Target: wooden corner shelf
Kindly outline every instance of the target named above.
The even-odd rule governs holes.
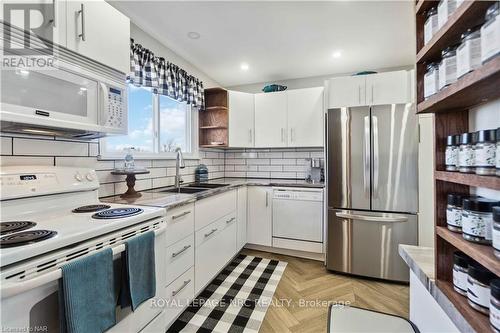
[[[496,190],[500,190],[500,177],[492,176],[484,176],[473,174],[466,174],[457,172],[439,171],[435,171],[435,179],[448,182],[465,185],[476,187],[481,187]]]
[[[202,130],[221,129],[227,129],[227,126],[201,126],[199,128]]]
[[[454,83],[443,89],[436,94],[417,104],[417,113],[441,112],[453,110],[454,111],[464,110],[484,102],[500,97],[500,57],[498,56],[486,63],[479,68],[467,74],[460,78]]]
[[[227,111],[228,109],[228,107],[224,106],[208,106],[210,107],[205,107],[205,109],[203,110],[208,111],[218,110]]]
[[[484,15],[487,8],[494,2],[486,1],[479,1],[465,1],[454,11],[445,24],[433,37],[430,41],[419,50],[417,54],[417,63],[420,63],[430,61],[435,61],[439,59],[441,54],[441,51],[447,47],[457,44],[460,40],[461,34],[463,33],[469,28],[476,26],[484,21]]]
[[[500,276],[500,260],[495,257],[493,248],[492,246],[479,244],[467,241],[462,236],[462,234],[453,232],[449,230],[443,226],[436,226],[436,234],[440,237],[448,242],[458,249],[463,252],[498,276]]]
[[[475,310],[468,304],[467,297],[463,296],[459,294],[453,289],[453,285],[451,282],[437,279],[436,281],[436,285],[445,296],[452,302],[455,307],[460,313],[467,321],[472,328],[477,332],[491,332],[492,330],[489,323],[489,317]]]
[[[201,145],[198,147],[203,148],[226,148],[228,147],[227,144],[223,144],[225,145]]]
[[[416,14],[419,15],[423,15],[425,11],[434,6],[438,6],[436,5],[440,2],[437,0],[418,0],[418,1],[416,4]]]
[[[228,109],[228,90],[221,88],[210,88],[204,90],[205,98],[205,108],[199,112],[199,147],[206,148],[220,148],[227,147],[228,143],[229,107]],[[225,144],[219,145],[213,145],[212,142],[220,142]]]

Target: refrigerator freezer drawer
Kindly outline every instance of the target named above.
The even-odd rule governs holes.
[[[381,213],[330,209],[328,213],[328,239],[327,268],[334,271],[349,273],[357,275],[405,282],[409,280],[409,271],[407,266],[398,254],[398,248],[399,244],[417,245],[417,216],[408,214]]]

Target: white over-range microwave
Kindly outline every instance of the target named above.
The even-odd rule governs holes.
[[[57,59],[53,68],[49,69],[32,69],[22,68],[1,70],[1,98],[0,109],[1,131],[31,134],[69,137],[73,138],[88,139],[101,137],[111,134],[126,134],[128,126],[127,119],[127,99],[126,78],[125,74],[63,48],[58,48]]]

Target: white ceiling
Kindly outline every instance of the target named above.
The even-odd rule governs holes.
[[[270,2],[266,1],[244,2],[181,1],[177,2],[163,1],[119,1],[112,4],[132,19],[134,23],[224,86],[228,86],[331,74],[410,65],[415,62],[414,1],[382,1],[292,2]],[[195,31],[202,36],[196,40],[188,38],[186,34]],[[241,70],[240,65],[244,62],[250,66],[248,71]],[[335,51],[341,51],[340,59],[332,56]]]

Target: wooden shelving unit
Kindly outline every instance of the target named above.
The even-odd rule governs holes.
[[[486,9],[494,2],[477,0],[463,2],[450,17],[448,21],[426,45],[423,44],[423,27],[425,19],[425,12],[432,7],[437,5],[438,1],[428,1],[420,0],[416,2],[417,46],[417,113],[435,113],[435,124],[434,133],[436,169],[434,173],[435,183],[435,235],[435,266],[436,285],[461,314],[473,329],[478,332],[491,332],[488,317],[468,306],[467,299],[453,290],[452,279],[453,253],[459,249],[500,277],[500,261],[494,256],[492,247],[466,241],[461,234],[452,232],[446,228],[446,216],[447,194],[452,193],[470,194],[470,187],[479,187],[500,190],[500,178],[496,177],[445,171],[446,136],[469,132],[469,108],[500,97],[500,57],[495,58],[484,64],[478,69],[460,78],[454,83],[426,100],[423,96],[424,78],[426,63],[439,60],[441,50],[458,42],[462,33],[474,26],[483,22]]]
[[[205,108],[199,112],[199,147],[206,148],[223,148],[228,146],[228,118],[229,114],[228,103],[228,91],[222,88],[210,88],[205,90]]]

